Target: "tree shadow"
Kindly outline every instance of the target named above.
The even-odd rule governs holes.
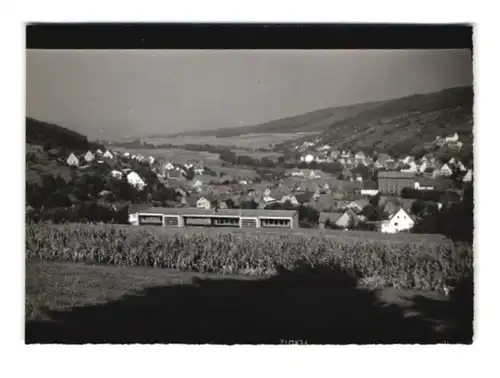
[[[442,339],[449,343],[468,344],[472,344],[473,334],[474,308],[474,285],[472,276],[468,276],[456,284],[450,295],[449,300],[445,302],[435,301],[422,296],[417,296],[412,299],[414,307],[418,310],[422,318],[430,319],[443,325],[440,334]]]
[[[400,306],[384,304],[379,298],[376,291],[358,288],[355,273],[323,267],[308,268],[303,266],[291,271],[281,268],[276,276],[262,280],[228,279],[194,279],[192,284],[148,288],[134,295],[126,295],[115,301],[106,303],[73,308],[68,311],[48,311],[51,322],[36,321],[26,322],[26,343],[57,343],[70,344],[93,343],[174,343],[197,344],[277,344],[294,341],[310,344],[385,344],[402,343],[423,344],[449,342],[454,338],[435,330],[435,321],[428,319],[433,311],[427,310],[426,316],[408,317]],[[429,310],[434,303],[420,301],[417,305]],[[433,318],[451,310],[445,306]]]

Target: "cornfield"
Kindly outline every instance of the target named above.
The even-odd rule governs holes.
[[[442,289],[447,281],[455,281],[472,274],[473,264],[472,246],[464,244],[440,243],[410,243],[370,240],[363,238],[355,239],[329,238],[321,235],[237,233],[229,231],[187,233],[179,230],[157,232],[155,229],[108,225],[93,226],[72,224],[68,225],[26,225],[26,256],[49,260],[58,260],[99,264],[110,264],[133,267],[154,267],[193,271],[207,273],[254,275],[267,275],[275,273],[278,267],[292,270],[300,263],[312,267],[319,266],[347,271],[356,276],[359,281],[368,285],[423,290]]]

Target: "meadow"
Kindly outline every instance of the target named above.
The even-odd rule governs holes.
[[[215,146],[236,147],[247,148],[250,146],[255,149],[262,148],[268,148],[272,145],[310,135],[318,134],[317,133],[301,132],[296,133],[251,133],[243,135],[228,137],[204,136],[193,136],[195,135],[185,136],[157,137],[153,138],[142,138],[143,142],[158,144],[170,144],[182,146],[188,144],[209,144]]]

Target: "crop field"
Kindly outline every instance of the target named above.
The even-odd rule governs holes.
[[[424,241],[406,242],[360,238],[327,237],[323,234],[306,234],[239,232],[222,230],[214,232],[210,230],[197,232],[183,229],[172,231],[106,225],[92,226],[74,224],[70,225],[28,225],[26,229],[26,257],[48,260],[80,262],[137,267],[153,267],[194,271],[204,273],[237,274],[263,276],[276,273],[281,268],[294,270],[297,266],[322,266],[335,271],[340,270],[365,282],[378,287],[393,287],[402,289],[441,290],[447,281],[460,279],[472,272],[472,247],[464,244]]]
[[[214,235],[230,233],[253,235],[277,235],[314,236],[323,238],[336,239],[345,242],[354,242],[362,240],[378,242],[409,243],[414,243],[443,244],[452,242],[444,236],[439,234],[422,234],[402,233],[391,234],[368,231],[347,231],[330,229],[298,228],[291,229],[271,228],[245,229],[228,227],[219,227],[215,228],[211,227],[198,227],[180,228],[156,227],[140,226],[141,229],[156,233],[171,234],[195,235],[201,233],[208,235]],[[120,226],[136,229],[136,226]],[[88,227],[95,227],[91,225]]]

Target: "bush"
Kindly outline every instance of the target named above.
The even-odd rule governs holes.
[[[26,225],[26,256],[45,259],[132,266],[146,266],[195,271],[240,274],[267,274],[276,272],[277,266],[292,270],[299,261],[313,267],[318,265],[356,272],[359,278],[380,277],[384,285],[400,288],[425,290],[441,288],[446,281],[458,281],[472,272],[473,260],[472,246],[462,243],[409,243],[380,241],[351,238],[344,240],[317,235],[242,233],[227,232],[190,234],[182,230],[169,232],[156,232],[150,228],[137,228],[107,225],[99,226],[83,225]]]

